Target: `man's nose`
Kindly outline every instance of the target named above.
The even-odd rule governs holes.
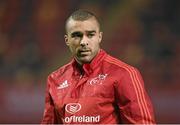
[[[83,46],[87,46],[88,44],[88,38],[85,36],[83,36],[80,42],[80,45]]]

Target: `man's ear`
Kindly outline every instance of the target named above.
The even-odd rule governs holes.
[[[103,33],[104,32],[99,32],[99,43],[102,41]]]
[[[68,37],[67,35],[64,35],[65,42],[67,46],[69,46],[69,42]]]

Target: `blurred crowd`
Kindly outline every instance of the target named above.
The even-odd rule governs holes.
[[[155,106],[155,110],[157,117],[157,121],[160,123],[175,123],[180,122],[178,115],[180,100],[179,93],[180,95],[180,70],[179,72],[180,59],[178,53],[180,53],[180,0],[103,0],[31,0],[0,0],[0,102],[0,123],[38,123],[42,116],[44,104],[44,97],[46,82],[46,78],[48,74],[69,61],[71,58],[70,54],[64,43],[64,28],[65,20],[71,12],[79,8],[86,9],[93,12],[99,17],[102,24],[104,35],[102,45],[102,47],[112,55],[138,68],[141,72],[145,82],[145,85]]]

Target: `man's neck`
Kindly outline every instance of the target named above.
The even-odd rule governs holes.
[[[79,70],[81,75],[85,74],[84,73],[83,66],[84,65],[77,62],[77,67]]]

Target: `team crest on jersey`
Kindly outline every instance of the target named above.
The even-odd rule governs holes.
[[[66,111],[71,114],[75,114],[77,112],[81,110],[81,104],[77,103],[70,103],[66,105],[65,108]]]
[[[89,83],[91,84],[89,85],[98,85],[103,83],[103,82],[106,78],[108,74],[100,74],[96,77],[91,79]]]

